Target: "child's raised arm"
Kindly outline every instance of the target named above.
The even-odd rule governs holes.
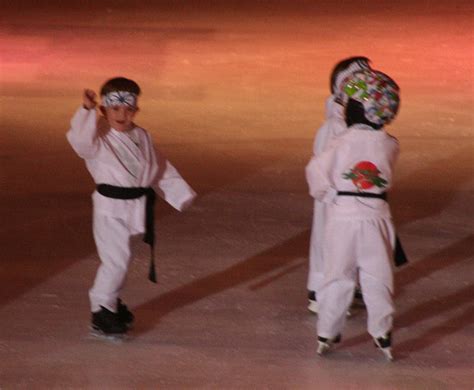
[[[85,89],[82,96],[82,107],[77,110],[71,121],[71,127],[67,134],[67,139],[73,148],[80,157],[86,159],[95,157],[98,147],[97,116],[95,108],[97,104],[97,95],[92,89]]]
[[[85,89],[83,93],[83,107],[89,110],[95,108],[97,104],[96,97],[97,99],[97,95],[93,90],[89,89]]]

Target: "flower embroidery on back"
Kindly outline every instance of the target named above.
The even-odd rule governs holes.
[[[348,172],[343,174],[344,179],[352,180],[353,184],[357,187],[358,191],[369,189],[375,186],[381,188],[386,188],[388,181],[379,176],[381,172],[376,165],[369,161],[360,161]]]

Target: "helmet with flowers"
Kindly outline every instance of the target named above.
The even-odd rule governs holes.
[[[365,118],[370,122],[378,126],[382,126],[391,122],[397,115],[400,103],[400,89],[394,80],[380,71],[362,70],[354,73],[345,81],[342,89],[347,97],[360,103],[363,107]]]

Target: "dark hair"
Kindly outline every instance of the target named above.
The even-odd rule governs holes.
[[[330,80],[330,90],[333,95],[335,93],[334,88],[335,82],[338,75],[341,72],[348,68],[352,63],[357,62],[362,62],[369,63],[370,61],[367,57],[359,56],[353,56],[355,57],[350,57],[346,59],[342,60],[335,65],[331,73]]]
[[[135,81],[122,77],[115,77],[105,82],[100,91],[100,95],[106,95],[111,92],[120,91],[124,91],[136,94],[137,96],[141,94],[141,89]]]
[[[365,111],[362,103],[350,98],[346,106],[345,111],[345,120],[348,127],[349,127],[355,124],[365,124],[370,126],[375,129],[381,129],[384,125],[379,125],[369,121],[365,116]]]

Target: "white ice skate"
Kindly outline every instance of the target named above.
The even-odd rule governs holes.
[[[129,335],[125,334],[113,334],[105,333],[102,331],[91,326],[90,328],[89,339],[96,339],[101,340],[115,344],[120,344],[125,341],[129,340]]]
[[[308,300],[308,307],[307,307],[309,311],[315,314],[318,314],[319,310],[319,305],[317,301],[315,300]]]
[[[308,294],[308,305],[307,307],[309,311],[315,314],[318,314],[319,310],[319,304],[316,298],[316,295],[314,291],[309,291]]]
[[[375,345],[381,350],[385,357],[388,361],[393,361],[394,359],[392,354],[391,343],[391,334],[390,332],[383,336],[378,338],[374,338]]]
[[[318,344],[317,353],[318,355],[322,355],[329,351],[331,349],[332,345],[340,342],[341,340],[341,335],[337,335],[334,339],[330,339],[318,336]]]

